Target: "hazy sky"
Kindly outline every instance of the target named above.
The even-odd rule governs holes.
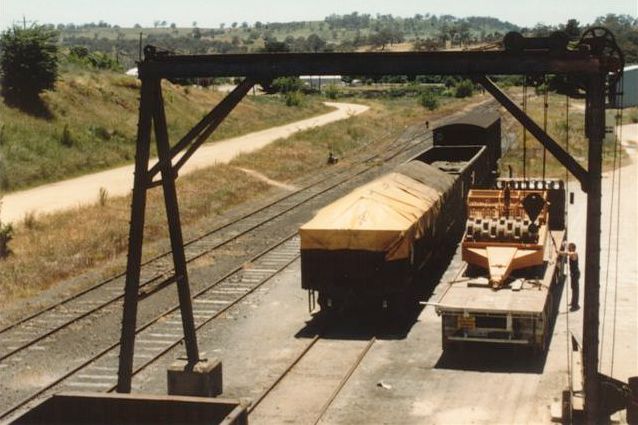
[[[589,23],[598,16],[609,13],[638,15],[638,0],[393,0],[384,0],[245,0],[207,1],[201,0],[103,0],[97,1],[75,0],[0,0],[0,27],[4,29],[14,23],[22,22],[23,16],[28,20],[40,23],[82,23],[102,21],[128,27],[138,23],[144,26],[151,26],[155,20],[165,20],[169,23],[174,22],[179,26],[191,26],[194,20],[201,27],[217,26],[221,23],[244,22],[282,22],[296,20],[319,20],[332,13],[342,14],[351,12],[391,14],[406,17],[417,13],[448,14],[460,17],[471,16],[492,16],[523,26],[532,26],[538,23],[553,24],[565,22],[569,18],[576,18],[582,23]]]

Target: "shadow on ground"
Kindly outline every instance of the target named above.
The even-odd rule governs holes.
[[[528,347],[505,345],[489,345],[478,343],[464,343],[461,347],[445,350],[433,368],[438,369],[445,369],[484,372],[498,372],[542,374],[546,363],[547,351],[540,353],[534,351]]]
[[[25,99],[12,99],[11,97],[4,95],[4,103],[9,107],[17,109],[24,113],[34,117],[46,120],[50,120],[54,118],[53,114],[46,103],[44,103],[40,97],[31,98],[27,100]]]

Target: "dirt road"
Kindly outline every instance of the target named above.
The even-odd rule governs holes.
[[[8,194],[3,197],[0,213],[0,219],[4,222],[15,222],[21,220],[28,213],[43,214],[97,202],[101,188],[105,189],[110,197],[127,195],[132,188],[132,183],[134,166],[132,164],[117,168],[41,186],[31,189]],[[280,126],[221,141],[201,147],[180,170],[180,176],[218,163],[228,163],[239,154],[255,151],[279,139],[286,138],[297,132],[324,125],[360,114],[368,110],[367,106],[355,104],[326,102],[326,105],[337,109],[329,113]],[[151,164],[157,159],[153,157]]]

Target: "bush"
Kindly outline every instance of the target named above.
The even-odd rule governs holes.
[[[7,257],[12,253],[8,245],[11,240],[12,240],[13,236],[13,229],[11,224],[4,224],[0,221],[0,259],[3,259]]]
[[[296,91],[294,92],[290,92],[285,95],[285,102],[286,106],[292,107],[293,106],[299,106],[302,104],[303,100],[303,95],[300,91]]]
[[[339,89],[335,84],[329,84],[326,88],[324,92],[326,96],[330,99],[337,99],[339,95],[340,90]]]
[[[419,104],[424,107],[431,111],[436,110],[439,106],[439,101],[436,95],[429,91],[426,91],[420,95],[418,99]]]
[[[461,98],[468,97],[473,95],[474,87],[471,81],[469,80],[463,80],[456,84],[455,89],[455,97],[457,98]]]
[[[271,87],[274,92],[284,93],[297,92],[301,91],[303,87],[303,82],[299,78],[295,77],[281,77],[273,80]]]
[[[72,63],[76,63],[88,68],[95,69],[112,70],[118,72],[123,70],[122,66],[108,54],[100,52],[89,52],[88,49],[82,46],[75,46],[70,49],[68,57],[68,61]]]
[[[3,224],[0,220],[0,259],[3,259],[7,257],[11,254],[11,250],[8,246],[9,242],[13,239],[13,229],[11,223]],[[1,206],[1,200],[0,202],[0,208]]]
[[[75,143],[75,141],[69,129],[68,124],[65,124],[63,131],[60,137],[60,143],[65,146],[68,147],[72,147]]]
[[[2,33],[0,37],[0,49],[2,53],[0,60],[0,68],[2,72],[2,95],[11,102],[27,104],[37,101],[39,93],[45,90],[54,88],[58,70],[57,47],[56,42],[57,36],[56,32],[44,26],[33,26],[29,28],[22,28],[15,26]]]

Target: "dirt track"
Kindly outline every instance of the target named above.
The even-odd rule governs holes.
[[[8,194],[3,197],[0,218],[3,222],[15,222],[21,220],[28,213],[43,214],[97,202],[101,187],[107,190],[109,196],[122,196],[128,194],[132,187],[134,164],[45,185],[31,189]],[[367,106],[355,104],[325,102],[329,106],[337,109],[325,114],[276,127],[221,141],[201,147],[180,170],[181,175],[219,163],[228,163],[239,154],[255,151],[279,139],[286,138],[297,132],[324,125],[360,114],[368,110]],[[157,159],[153,157],[151,164]]]

